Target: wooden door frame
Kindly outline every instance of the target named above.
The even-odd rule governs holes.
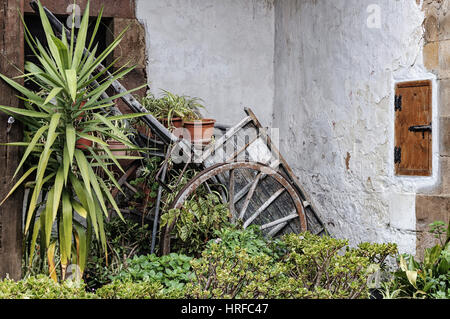
[[[17,190],[0,208],[0,278],[7,276],[16,280],[21,278],[22,244],[22,210],[23,192]],[[23,13],[24,1],[16,0],[3,0],[0,6],[0,35],[0,49],[5,53],[0,58],[0,72],[9,77],[18,76],[19,72],[13,66],[23,70],[24,62],[24,48],[23,27],[19,16],[19,12]],[[21,151],[20,147],[0,146],[0,170],[1,174],[0,193],[0,198],[4,198],[14,184],[12,178],[21,157]],[[1,112],[0,117],[0,143],[22,141],[22,129],[19,123],[8,124],[8,116]],[[10,87],[6,82],[0,80],[0,105],[20,107],[21,103],[17,96],[17,92]]]

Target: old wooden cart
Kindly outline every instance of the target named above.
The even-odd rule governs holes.
[[[244,228],[252,224],[258,225],[267,236],[277,236],[289,232],[299,232],[308,230],[319,235],[326,230],[317,215],[313,205],[290,168],[272,141],[269,130],[262,126],[251,109],[247,108],[245,117],[235,126],[227,129],[224,134],[205,147],[193,147],[188,140],[177,137],[151,115],[146,115],[141,119],[159,139],[148,139],[157,150],[146,154],[146,156],[162,156],[168,159],[176,154],[177,158],[183,158],[186,165],[194,165],[201,171],[180,190],[171,205],[172,208],[181,208],[187,199],[199,189],[204,188],[211,192],[217,189],[222,200],[229,208],[233,222],[240,222]],[[152,252],[155,246],[160,207],[161,194],[164,189],[171,191],[164,183],[167,166],[167,160],[157,178],[161,185],[158,191],[153,229]],[[149,113],[132,95],[128,94],[120,97],[133,112]],[[170,250],[170,236],[175,220],[164,230],[161,240],[162,253],[167,254]],[[68,32],[60,22],[49,10],[44,9],[54,28],[59,32]],[[118,94],[127,90],[116,80],[111,87]],[[125,183],[130,174],[130,170],[119,181],[120,185]],[[132,141],[140,146],[139,137]],[[100,65],[99,70],[111,75]],[[31,4],[37,10],[36,2]],[[113,112],[120,113],[115,108]]]

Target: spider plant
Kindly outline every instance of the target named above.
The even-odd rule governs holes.
[[[204,108],[204,106],[200,103],[201,99],[193,97],[176,95],[166,90],[162,90],[162,96],[158,99],[150,92],[142,99],[142,103],[154,116],[160,120],[168,121],[166,122],[171,126],[173,118],[190,119],[199,119],[200,117],[199,109]]]
[[[21,99],[25,101],[25,109],[0,106],[0,110],[22,122],[29,138],[27,142],[11,143],[6,145],[25,146],[24,154],[14,174],[14,179],[20,173],[22,168],[28,166],[1,204],[25,182],[30,189],[31,197],[28,202],[24,231],[24,235],[29,245],[28,264],[32,262],[36,244],[39,237],[42,260],[47,255],[50,273],[56,281],[55,263],[61,264],[61,279],[65,278],[67,266],[75,260],[83,274],[86,263],[91,237],[94,236],[100,241],[106,255],[106,243],[104,227],[104,219],[108,214],[111,206],[121,217],[119,209],[107,185],[111,184],[121,190],[109,167],[114,164],[123,171],[115,156],[111,152],[106,141],[110,139],[122,142],[130,149],[136,149],[123,132],[113,122],[140,116],[144,114],[133,114],[113,116],[107,111],[112,104],[113,100],[145,86],[104,99],[100,96],[113,82],[131,71],[135,67],[123,67],[108,77],[105,71],[94,73],[98,67],[120,42],[126,29],[102,52],[94,59],[98,46],[94,46],[91,54],[84,54],[85,45],[90,50],[101,20],[103,8],[97,18],[93,34],[87,44],[89,9],[88,1],[75,42],[73,26],[69,37],[64,31],[59,37],[53,30],[40,2],[38,2],[42,26],[45,32],[48,48],[44,47],[37,39],[33,39],[23,19],[25,38],[41,65],[26,62],[23,78],[38,85],[41,91],[37,94],[0,73],[1,78],[22,94]],[[76,140],[84,138],[93,142],[91,147],[87,147],[84,151],[76,148]],[[52,230],[56,226],[57,236],[52,236]],[[75,215],[81,217],[81,222],[76,222]],[[93,87],[94,81],[99,81],[99,86]],[[59,260],[55,262],[54,256],[58,256]],[[59,253],[55,253],[55,248],[59,248]]]

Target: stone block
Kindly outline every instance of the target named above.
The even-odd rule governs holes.
[[[443,156],[445,157],[441,157],[440,161],[442,181],[441,184],[441,190],[442,194],[450,196],[450,157],[449,157]]]
[[[416,230],[426,232],[429,228],[429,224],[436,221],[443,221],[447,224],[449,222],[450,210],[450,196],[424,195],[416,195]]]
[[[423,24],[424,26],[424,32],[425,30],[424,37],[426,42],[433,42],[438,41],[439,37],[438,30],[439,30],[438,25],[438,17],[434,14],[429,14],[425,19]]]
[[[450,1],[446,0],[444,0],[439,10],[439,15],[438,24],[439,28],[438,33],[439,40],[449,40],[450,38],[450,7],[449,5]]]
[[[419,231],[418,233],[417,231],[416,244],[416,248],[415,259],[419,261],[419,260],[423,260],[424,256],[425,249],[430,248],[434,246],[439,243],[439,240],[433,236],[433,235],[428,232],[424,231]]]
[[[425,249],[428,248],[433,247],[437,242],[433,235],[428,232],[430,224],[436,221],[443,221],[447,224],[449,222],[450,210],[450,196],[434,196],[418,195],[416,199],[416,226],[417,230],[416,247],[416,257],[422,260]]]
[[[441,116],[439,125],[440,135],[440,155],[443,156],[450,156],[450,117],[442,117]]]
[[[450,117],[450,79],[444,79],[440,81],[439,82],[439,115],[442,117]]]
[[[424,66],[429,70],[437,70],[439,67],[439,43],[437,42],[430,42],[432,43],[427,43],[424,47],[423,52]]]
[[[128,19],[116,18],[113,23],[114,35],[115,39],[125,28],[128,28],[119,46],[114,50],[113,59],[120,58],[120,60],[116,63],[116,67],[125,65],[127,62],[131,65],[136,65],[136,68],[146,68],[146,53],[145,28],[135,19]]]
[[[438,69],[439,78],[443,79],[448,78],[450,77],[450,40],[444,40],[446,41],[435,42],[433,43],[439,45],[438,55],[439,67],[433,69]],[[432,66],[435,66],[431,64],[434,63],[433,56],[434,58],[436,57],[432,55],[433,53],[431,52],[426,54],[430,54],[430,61],[427,62]],[[424,48],[424,58],[425,56],[425,46]],[[424,62],[425,64],[425,59]],[[426,65],[425,66],[428,68]]]

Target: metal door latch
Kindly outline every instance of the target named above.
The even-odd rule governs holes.
[[[422,132],[423,137],[424,139],[424,134],[426,131],[431,132],[432,132],[432,125],[431,123],[428,125],[420,125],[410,126],[408,130],[412,132]]]

